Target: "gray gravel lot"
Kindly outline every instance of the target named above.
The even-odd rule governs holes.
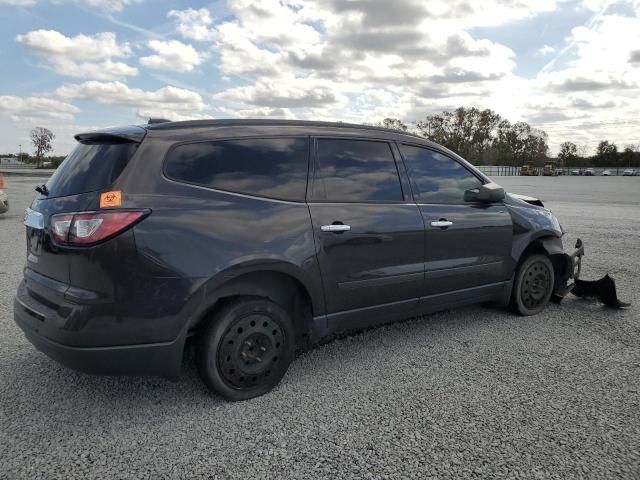
[[[7,188],[13,210],[0,217],[0,474],[3,478],[337,478],[449,478],[474,477],[545,478],[640,478],[640,340],[638,274],[640,270],[640,178],[540,178],[496,177],[509,191],[541,197],[558,216],[572,239],[579,234],[586,243],[584,278],[598,278],[608,271],[618,282],[620,297],[635,304],[626,311],[607,310],[596,304],[571,298],[535,317],[522,318],[487,307],[466,308],[399,323],[335,341],[306,353],[295,361],[282,384],[273,393],[242,403],[229,404],[210,394],[197,379],[192,360],[186,358],[181,380],[174,383],[160,379],[94,377],[65,369],[35,350],[24,338],[12,319],[12,298],[21,277],[25,254],[22,212],[32,199],[34,185],[43,179],[7,177]]]

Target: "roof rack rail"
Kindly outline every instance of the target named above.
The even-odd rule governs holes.
[[[152,125],[152,124],[169,123],[171,122],[171,120],[160,118],[149,118],[147,124]]]

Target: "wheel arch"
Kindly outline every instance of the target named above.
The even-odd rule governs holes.
[[[239,273],[232,276],[225,274],[225,279],[214,284],[207,283],[201,289],[201,304],[196,314],[191,317],[189,328],[192,332],[197,330],[203,323],[208,318],[228,302],[239,297],[255,297],[266,298],[279,305],[290,313],[296,331],[297,343],[302,344],[313,335],[313,318],[323,309],[323,300],[314,295],[310,286],[305,284],[303,280],[289,272],[276,269],[269,269],[265,268]]]
[[[567,281],[569,271],[568,256],[564,251],[561,237],[554,235],[542,235],[532,239],[521,251],[516,264],[519,266],[525,258],[532,254],[546,254],[550,259],[554,268],[555,285],[554,290],[558,290],[559,287]]]

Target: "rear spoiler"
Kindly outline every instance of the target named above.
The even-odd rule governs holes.
[[[77,134],[74,137],[77,141],[84,144],[101,143],[140,143],[144,138],[146,134],[146,130],[144,128],[136,126],[129,126],[127,127],[122,127],[107,129],[91,132]]]

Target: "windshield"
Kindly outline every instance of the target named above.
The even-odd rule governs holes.
[[[78,194],[101,190],[109,186],[118,178],[137,148],[138,143],[103,143],[101,144],[78,144],[57,169],[46,184],[49,198]]]

